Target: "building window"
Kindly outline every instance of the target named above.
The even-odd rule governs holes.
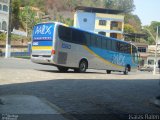
[[[138,51],[141,52],[147,53],[145,52],[147,52],[146,47],[138,47]]]
[[[3,5],[3,11],[8,12],[8,6],[7,5]]]
[[[84,18],[83,21],[86,22],[87,22],[87,18]]]
[[[106,32],[100,31],[102,32],[98,32],[98,34],[100,34],[106,36]]]
[[[104,26],[106,26],[107,23],[106,20],[99,20],[99,25]]]
[[[112,33],[111,32],[110,37],[115,38],[117,38],[117,33]]]
[[[111,25],[113,27],[118,27],[118,22],[112,22]]]
[[[2,10],[2,5],[0,3],[0,10]]]
[[[7,30],[7,25],[6,21],[3,21],[2,24],[2,30],[6,30],[5,31]]]
[[[148,60],[148,65],[154,65],[154,60]]]

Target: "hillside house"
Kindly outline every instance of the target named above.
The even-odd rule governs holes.
[[[100,8],[84,7],[80,6],[75,9],[76,11],[74,15],[74,27],[76,27],[85,30],[93,32],[104,35],[106,36],[115,38],[124,40],[123,34],[124,26],[124,16],[119,14],[123,12],[118,10],[113,10]]]

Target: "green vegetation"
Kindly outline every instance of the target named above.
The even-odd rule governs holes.
[[[160,22],[154,21],[148,26],[144,26],[142,30],[143,32],[143,33],[147,34],[148,38],[149,39],[146,39],[149,45],[150,44],[155,44],[156,35],[157,31],[157,26],[158,26],[160,26]],[[158,37],[159,35],[160,37],[160,32],[159,33]],[[159,31],[160,31],[160,27],[159,27]]]
[[[30,56],[17,56],[16,58],[29,59],[30,59]]]
[[[73,18],[74,10],[76,6],[87,6],[103,8],[111,9],[115,9],[124,11],[125,19],[124,32],[127,33],[142,33],[147,34],[148,37],[140,41],[145,42],[149,44],[155,44],[155,41],[151,35],[152,33],[155,38],[156,36],[156,28],[159,24],[160,27],[160,22],[152,22],[151,25],[143,27],[144,29],[142,29],[141,21],[137,15],[132,14],[132,13],[135,9],[134,0],[29,0],[31,1],[25,0],[12,0],[12,28],[23,30],[28,32],[28,37],[19,37],[15,35],[12,35],[12,40],[21,40],[23,39],[29,41],[31,40],[30,36],[31,36],[32,29],[35,24],[42,21],[41,19],[34,17],[37,15],[31,10],[30,6],[37,7],[43,12],[52,16],[52,20],[62,22],[70,26],[74,25],[73,24]],[[0,34],[0,40],[5,40],[5,34]],[[24,8],[23,10],[18,9],[21,7],[25,7]],[[146,29],[144,28],[149,29],[148,30],[144,30]],[[152,31],[149,33],[148,31]]]
[[[6,33],[1,33],[0,36],[0,41],[4,41],[6,38]]]
[[[13,0],[12,5],[12,25],[11,23],[12,26],[12,31],[13,29],[13,28],[18,29],[19,29],[20,25],[20,17],[19,19],[20,15],[19,17],[20,12],[20,8],[19,10],[20,4],[20,0]]]
[[[129,13],[133,11],[134,11],[135,7],[134,2],[134,0],[103,0],[104,2],[104,6],[105,8],[114,9],[123,10],[127,13]]]

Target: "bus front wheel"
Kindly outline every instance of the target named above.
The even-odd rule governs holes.
[[[128,75],[129,69],[127,66],[125,68],[124,75]]]
[[[68,70],[68,68],[66,67],[57,67],[60,72],[67,72]]]

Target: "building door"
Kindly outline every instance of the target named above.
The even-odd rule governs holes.
[[[110,37],[115,38],[117,38],[117,33],[112,33],[111,32]]]

